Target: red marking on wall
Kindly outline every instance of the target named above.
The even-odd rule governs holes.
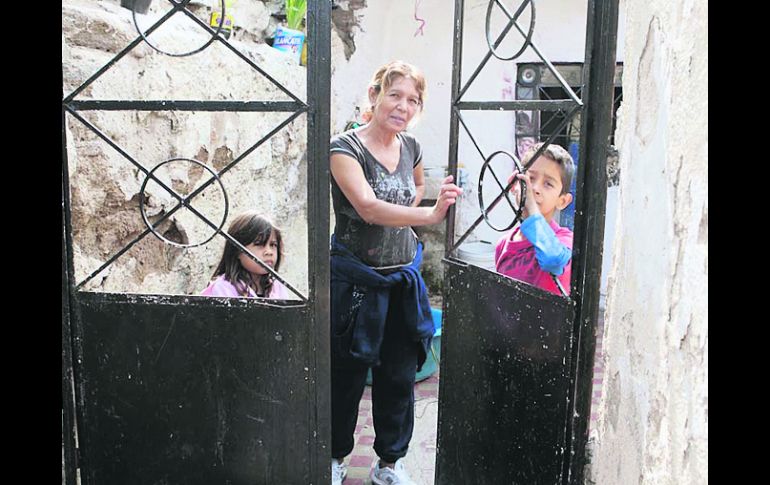
[[[420,5],[422,0],[415,0],[414,19],[420,23],[414,35],[415,38],[418,34],[424,36],[424,28],[427,23],[424,19],[418,16],[418,9]]]

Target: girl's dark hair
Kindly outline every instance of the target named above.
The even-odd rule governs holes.
[[[227,233],[244,246],[251,244],[262,245],[269,241],[271,232],[275,234],[278,247],[275,264],[273,269],[278,272],[283,256],[283,246],[281,232],[268,217],[255,211],[248,211],[238,215],[229,226]],[[248,295],[248,288],[252,280],[250,274],[241,264],[239,257],[242,251],[228,240],[225,245],[221,259],[212,277],[213,280],[222,274],[233,285],[243,297]],[[259,276],[259,286],[262,290],[264,295],[269,295],[274,279],[270,273]]]

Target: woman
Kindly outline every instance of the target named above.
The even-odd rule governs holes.
[[[406,454],[414,425],[414,375],[424,362],[434,329],[424,283],[419,271],[423,248],[411,226],[437,224],[463,191],[453,183],[450,175],[443,182],[434,207],[418,207],[424,192],[422,152],[419,142],[404,130],[422,110],[426,83],[417,67],[396,60],[377,69],[368,89],[368,97],[372,106],[367,124],[334,137],[331,141],[332,198],[336,221],[332,242],[331,276],[332,410],[332,484],[341,484],[346,474],[344,459],[353,449],[355,424],[369,366],[373,376],[372,399],[375,434],[374,449],[380,459],[373,464],[370,477],[374,484],[411,484],[401,460]]]

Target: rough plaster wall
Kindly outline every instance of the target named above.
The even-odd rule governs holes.
[[[626,3],[624,98],[617,135],[621,160],[620,199],[608,300],[605,335],[606,375],[590,478],[596,484],[702,484],[708,482],[708,324],[707,303],[708,296],[707,101],[707,3],[703,0],[687,0],[673,3],[663,0]]]
[[[76,280],[82,279],[146,228],[138,210],[143,173],[72,116],[68,116],[68,145]],[[244,152],[289,115],[285,114],[182,112],[101,112],[81,113],[147,169],[171,157],[196,158],[217,171]],[[216,42],[202,53],[177,60],[157,53],[142,43],[75,99],[285,100],[289,98],[242,61]],[[229,215],[224,229],[238,212],[253,208],[270,214],[283,230],[287,254],[281,272],[298,290],[307,291],[306,163],[305,118],[303,114],[222,177],[229,199]],[[205,286],[221,254],[224,241],[219,235],[205,246],[188,249],[174,248],[149,235],[96,277],[86,288],[103,291],[185,294],[197,293]],[[129,11],[119,6],[119,1],[69,1],[62,3],[64,93],[70,93],[136,36]],[[268,45],[252,41],[264,34],[269,14],[261,2],[239,2],[232,14],[243,26],[230,38],[233,44],[301,99],[305,99],[305,69]],[[202,242],[212,231],[185,209],[174,214],[172,222],[159,228],[169,239],[185,242]],[[175,25],[160,28],[151,39],[176,52],[202,43],[208,35],[179,21]],[[209,177],[202,168],[179,163],[157,173],[175,189],[185,194]],[[148,216],[154,220],[171,209],[176,202],[156,184],[150,182],[145,197]],[[213,186],[194,200],[193,206],[217,223],[223,215],[222,192]],[[256,29],[249,37],[249,25]]]
[[[359,26],[360,16],[358,11],[366,7],[366,0],[339,0],[334,4],[336,8],[332,9],[332,17],[333,31],[336,33],[343,44],[343,51],[345,59],[348,61],[356,49],[355,37],[359,30]]]

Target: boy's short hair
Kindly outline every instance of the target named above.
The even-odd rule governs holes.
[[[560,170],[562,186],[561,195],[568,193],[570,190],[572,181],[575,174],[575,164],[573,159],[567,150],[560,146],[555,144],[549,144],[540,156],[546,157],[554,161],[560,166]],[[522,160],[522,165],[527,165],[534,155],[545,143],[541,142],[533,146],[526,153]]]

